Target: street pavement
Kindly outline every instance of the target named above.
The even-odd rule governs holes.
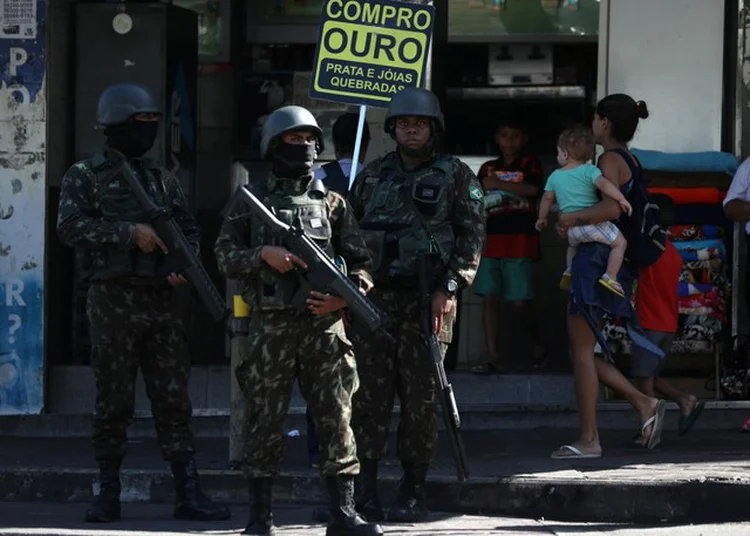
[[[215,523],[184,522],[171,519],[171,509],[166,505],[136,504],[123,504],[123,521],[106,525],[90,525],[81,520],[87,504],[18,503],[4,502],[0,504],[0,536],[131,536],[135,535],[166,536],[182,534],[227,536],[241,533],[247,518],[247,507],[233,507],[233,519],[225,522]],[[401,525],[383,524],[384,532],[389,535],[428,536],[543,536],[550,535],[573,536],[747,536],[750,532],[750,523],[738,524],[634,526],[580,523],[562,523],[542,520],[458,515],[434,513],[426,523],[416,525]],[[275,511],[278,527],[277,534],[285,536],[325,536],[325,526],[310,523],[310,509],[296,506],[277,506]]]

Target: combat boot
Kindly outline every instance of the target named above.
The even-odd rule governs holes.
[[[103,523],[115,521],[121,519],[120,491],[121,493],[120,470],[122,459],[99,460],[100,476],[99,475],[100,491],[93,504],[87,511],[85,517],[85,522],[96,523]]]
[[[272,503],[272,489],[273,479],[269,477],[252,479],[250,483],[250,516],[246,527],[242,534],[255,535],[262,535],[273,536],[275,533],[275,528],[273,524]]]
[[[385,518],[378,494],[378,470],[379,460],[373,459],[362,459],[356,497],[356,511],[360,514],[367,520],[371,522],[380,522],[385,521]]]
[[[326,536],[376,536],[384,534],[379,524],[369,523],[356,512],[354,504],[354,481],[352,476],[346,475],[325,478],[330,501],[330,512],[331,516],[326,531]]]
[[[379,460],[367,459],[362,459],[360,463],[360,473],[355,486],[355,511],[368,521],[376,523],[385,521],[385,517],[383,511],[378,495],[377,482]],[[312,516],[313,521],[321,523],[327,523],[331,516],[329,508],[321,506],[313,509]]]
[[[199,485],[197,468],[194,456],[190,454],[185,454],[171,461],[171,468],[175,483],[175,490],[176,500],[173,517],[177,519],[201,521],[216,521],[229,519],[232,513],[226,506],[218,504],[209,499],[201,490]]]
[[[427,517],[426,496],[426,477],[428,469],[428,464],[420,464],[408,462],[402,462],[404,474],[396,501],[392,506],[388,514],[388,521],[399,523],[411,523],[424,521]]]

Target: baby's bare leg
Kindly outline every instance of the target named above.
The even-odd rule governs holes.
[[[627,246],[627,242],[622,234],[620,233],[615,240],[610,244],[611,250],[608,259],[607,270],[606,272],[610,279],[617,281],[617,275],[622,265]]]
[[[571,272],[573,260],[577,252],[577,246],[569,245],[567,249],[566,258],[566,272]]]

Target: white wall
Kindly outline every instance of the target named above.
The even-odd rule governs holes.
[[[606,76],[600,77],[599,97],[613,93],[627,93],[635,99],[646,101],[650,111],[650,118],[640,123],[632,147],[674,152],[721,150],[721,140],[724,27],[724,0],[602,0],[601,42],[607,40],[600,48],[600,67],[606,67]]]

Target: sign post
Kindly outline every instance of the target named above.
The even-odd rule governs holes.
[[[350,188],[356,174],[367,106],[387,107],[393,95],[407,88],[424,86],[434,20],[434,7],[389,0],[324,0],[310,91],[310,98],[359,105],[359,118],[350,179]]]

